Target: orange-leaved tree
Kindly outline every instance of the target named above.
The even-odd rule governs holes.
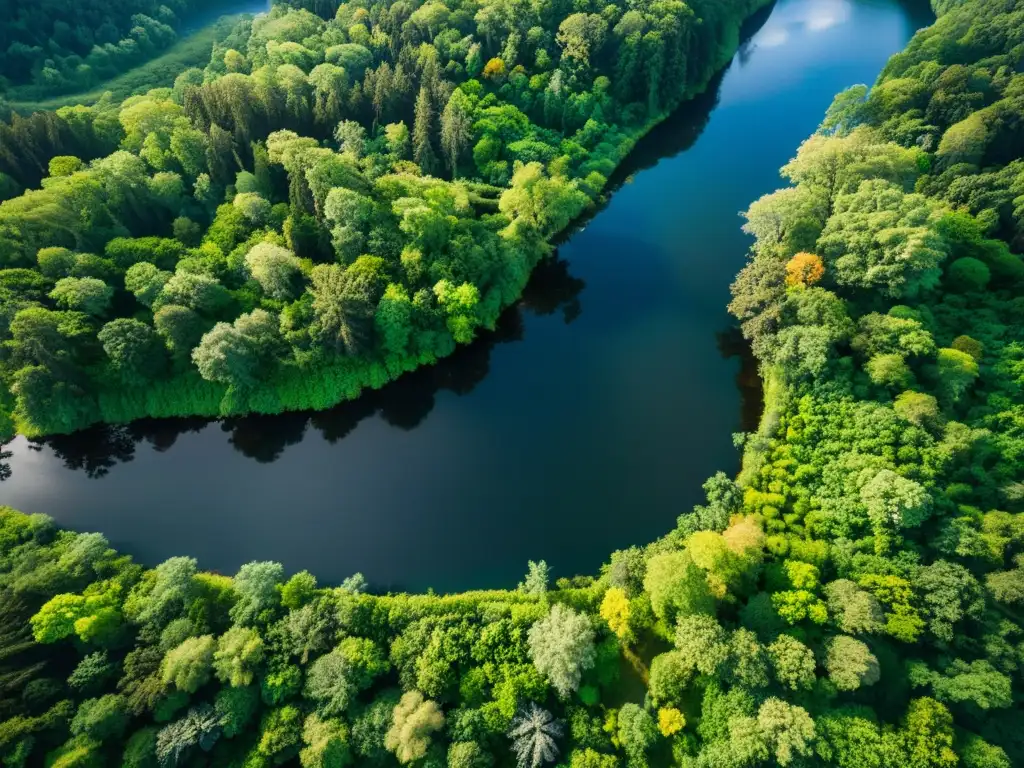
[[[825,271],[824,265],[820,257],[814,254],[805,252],[799,252],[792,257],[786,266],[786,285],[791,286],[810,286],[821,280]]]

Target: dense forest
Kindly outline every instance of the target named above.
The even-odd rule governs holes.
[[[686,97],[701,90],[737,48],[739,24],[762,0],[629,3],[525,2],[310,2],[296,0],[239,26],[215,48],[207,68],[182,72],[174,84],[125,101],[12,117],[0,133],[0,264],[1,432],[62,433],[96,422],[122,422],[145,416],[224,415],[327,407],[453,352],[520,296],[532,268],[551,251],[550,240],[598,199],[609,175],[642,134]]]
[[[44,517],[0,509],[0,765],[13,767],[358,766],[717,768],[832,766],[843,768],[1011,768],[1024,762],[1024,475],[1022,449],[1024,304],[1017,297],[1024,274],[1024,40],[1024,6],[1017,0],[936,2],[938,21],[892,58],[874,86],[844,91],[783,172],[792,185],[753,203],[745,217],[757,244],[733,288],[732,310],[752,345],[765,379],[766,409],[758,432],[739,436],[745,468],[735,481],[720,473],[705,483],[706,503],[680,516],[676,529],[650,546],[615,552],[599,576],[551,581],[545,563],[531,563],[519,589],[450,595],[372,595],[358,573],[335,588],[269,561],[245,564],[233,578],[204,572],[186,556],[146,569],[113,551],[101,535],[61,531]],[[512,173],[495,212],[459,216],[486,204],[493,181],[438,181],[413,171],[427,156],[389,158],[393,170],[375,175],[385,143],[405,134],[388,112],[383,134],[342,122],[340,153],[290,132],[246,143],[237,126],[272,119],[252,94],[229,111],[218,88],[228,74],[174,96],[137,100],[153,121],[118,120],[125,150],[47,181],[37,195],[65,193],[66,179],[80,177],[82,211],[96,213],[96,227],[123,225],[87,206],[97,198],[140,217],[153,213],[152,178],[186,171],[140,171],[139,198],[109,184],[113,169],[176,155],[155,127],[169,110],[177,128],[230,144],[247,170],[204,170],[210,185],[236,186],[188,251],[166,253],[180,240],[119,237],[104,256],[36,242],[61,207],[11,209],[36,227],[3,229],[20,297],[35,284],[36,303],[13,314],[11,351],[25,344],[22,326],[39,328],[16,393],[34,376],[57,376],[101,317],[65,297],[158,308],[164,293],[260,303],[238,320],[206,332],[234,340],[271,330],[263,315],[297,316],[299,299],[274,299],[272,290],[309,277],[311,324],[280,333],[324,333],[324,301],[336,279],[340,296],[398,268],[385,256],[345,257],[403,234],[397,263],[445,286],[431,291],[452,339],[477,327],[490,285],[464,280],[469,266],[444,248],[455,240],[482,250],[525,238],[536,248],[577,203],[597,152],[513,164],[522,148],[499,130],[504,115],[531,110],[493,99],[495,84],[456,87],[475,107],[495,150],[443,156],[452,176]],[[125,289],[89,292],[59,275],[82,262],[125,268]],[[252,276],[238,287],[182,265],[218,255]],[[319,214],[321,172],[349,206],[341,219]],[[248,94],[273,93],[257,69],[229,80]],[[443,211],[447,224],[430,243],[414,223]],[[407,271],[381,295],[414,303]],[[268,24],[323,23],[303,13],[277,11]],[[336,308],[337,338],[363,339]],[[216,357],[203,341],[194,355],[201,371]],[[429,86],[420,85],[416,101],[436,108]],[[229,371],[233,345],[225,344],[218,365]],[[358,229],[359,205],[375,223]],[[388,344],[394,325],[373,326]],[[515,98],[511,79],[496,90]]]
[[[227,4],[228,0],[92,0],[80,0],[70,3],[60,0],[0,0],[0,97],[8,87],[30,84],[40,93],[53,93],[91,85],[150,58],[176,41],[182,24],[196,11]]]

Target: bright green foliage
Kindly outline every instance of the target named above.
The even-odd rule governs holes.
[[[773,569],[772,573],[779,573],[780,586],[790,587],[773,593],[771,597],[772,603],[778,615],[788,623],[793,624],[806,620],[819,624],[824,623],[828,617],[824,603],[816,595],[818,584],[818,569],[814,565],[797,560],[785,560],[781,565],[781,572]]]
[[[112,592],[96,590],[92,595],[57,595],[41,607],[38,613],[31,617],[32,631],[37,642],[50,643],[75,635],[84,641],[102,644],[114,638],[120,624],[120,614],[115,605],[115,596]]]
[[[299,757],[303,768],[342,768],[351,762],[349,743],[349,728],[340,720],[323,720],[315,713],[306,718],[303,728],[303,741],[306,746],[301,751]]]
[[[121,318],[104,325],[97,337],[110,361],[111,366],[127,384],[140,384],[157,377],[162,372],[166,358],[165,347],[152,327],[138,320]]]
[[[529,646],[531,659],[538,670],[546,676],[561,696],[566,697],[578,688],[583,672],[593,667],[595,661],[594,632],[591,619],[561,604],[555,604],[547,616],[536,622],[529,630]]]
[[[245,265],[250,275],[260,286],[266,295],[275,299],[285,300],[293,298],[297,291],[301,274],[299,260],[285,248],[264,242],[256,245],[245,255]]]
[[[964,768],[1010,768],[1011,764],[1008,757],[1002,748],[988,743],[980,737],[972,735],[967,740],[960,753]]]
[[[311,601],[316,591],[317,583],[315,576],[306,571],[302,571],[291,577],[281,588],[281,601],[283,606],[290,610],[299,609]]]
[[[872,711],[865,707],[842,707],[831,711],[815,720],[816,741],[814,745],[816,753],[824,760],[841,768],[882,768],[884,759],[881,731]]]
[[[789,635],[781,635],[766,648],[771,664],[774,677],[778,683],[792,690],[808,689],[813,686],[815,679],[815,660],[812,651],[802,643]]]
[[[681,655],[681,663],[695,670],[702,674],[714,675],[719,671],[719,667],[725,663],[729,656],[728,637],[714,617],[702,614],[696,614],[691,616],[681,616],[677,622],[675,638],[675,645]]]
[[[75,630],[75,624],[85,613],[85,599],[77,595],[65,595],[57,595],[41,608],[39,612],[32,617],[33,634],[37,642],[50,643],[63,639],[73,634]]]
[[[264,656],[264,641],[256,631],[242,627],[233,627],[218,639],[213,658],[213,667],[218,680],[234,687],[250,686],[257,668]]]
[[[891,60],[874,85],[844,92],[783,172],[794,185],[752,203],[744,228],[757,239],[731,304],[766,380],[766,413],[756,434],[743,436],[743,472],[705,483],[706,499],[660,541],[616,553],[599,577],[551,581],[542,563],[532,565],[521,589],[450,595],[375,595],[360,576],[332,589],[270,562],[245,565],[235,578],[198,573],[195,561],[177,557],[149,571],[112,552],[106,542],[0,508],[0,762],[13,766],[328,766],[565,764],[571,767],[833,765],[839,768],[1003,768],[1024,763],[1020,729],[1024,534],[1021,429],[1024,156],[1018,2],[936,0],[940,19]],[[752,1],[656,4],[401,3],[288,0],[218,43],[207,69],[187,71],[168,90],[0,123],[0,298],[7,308],[0,380],[9,393],[0,423],[31,436],[142,416],[325,408],[445,355],[497,322],[561,230],[590,206],[637,137],[727,60]],[[70,9],[70,34],[31,3],[0,50],[0,72],[21,61],[18,78],[87,79],[119,39],[161,47],[179,9],[126,0],[126,16],[86,0]],[[66,53],[80,29],[88,48]]]
[[[216,641],[212,636],[207,635],[200,637],[187,639],[180,645],[166,654],[161,664],[161,676],[165,685],[174,685],[180,692],[193,693],[208,681],[210,677]]]
[[[492,763],[492,757],[476,742],[470,741],[454,742],[449,748],[447,757],[449,768],[488,768]]]
[[[144,91],[120,104],[111,100],[0,123],[0,181],[0,260],[39,275],[59,306],[109,321],[134,320],[153,327],[172,351],[173,362],[139,377],[109,376],[101,366],[82,365],[74,393],[49,394],[68,373],[4,360],[0,368],[24,432],[43,434],[145,416],[228,414],[326,408],[451,353],[455,345],[470,342],[521,295],[533,267],[551,250],[551,240],[591,206],[636,140],[686,98],[702,90],[737,47],[739,24],[762,0],[684,5],[506,8],[431,2],[406,10],[375,0],[360,14],[331,0],[287,0],[266,17],[222,29],[207,66],[179,72],[173,87]],[[27,10],[18,17],[13,38],[0,44],[0,69],[23,98],[89,84],[163,50],[195,0],[162,6],[154,0],[129,0],[115,13],[101,0],[88,0],[89,9],[61,17]],[[68,347],[89,362],[98,328],[88,324]],[[903,179],[907,157],[893,155],[890,177]],[[19,286],[19,299],[40,289]],[[211,386],[196,382],[197,369]]]
[[[249,388],[256,384],[271,363],[272,352],[279,342],[279,322],[277,317],[263,309],[256,309],[251,313],[239,316],[232,325],[220,323],[202,337],[199,345],[193,350],[192,359],[200,373],[207,380],[242,388]]]
[[[927,492],[920,484],[902,477],[887,469],[882,469],[871,476],[860,489],[860,498],[866,509],[869,517],[876,529],[895,528],[911,528],[921,526],[931,512],[931,499]]]
[[[98,741],[104,741],[118,738],[122,735],[127,723],[123,700],[120,696],[110,694],[97,699],[90,699],[82,702],[71,723],[71,732],[77,736],[82,735]]]
[[[57,247],[41,248],[37,254],[37,261],[40,272],[46,277],[56,280],[69,276],[75,266],[77,260],[75,254],[67,248]]]
[[[448,328],[457,342],[466,343],[472,341],[475,327],[477,323],[475,317],[476,308],[480,299],[478,289],[470,283],[464,283],[456,287],[446,280],[442,280],[435,285],[433,290],[439,305],[448,316],[447,323]]]
[[[864,685],[872,685],[880,680],[880,671],[877,659],[863,642],[847,636],[838,636],[829,641],[823,666],[828,670],[829,677],[839,690],[854,690]]]
[[[367,638],[355,637],[348,637],[341,641],[336,650],[339,655],[344,659],[351,674],[353,682],[360,690],[368,688],[376,678],[390,671],[391,665],[377,644]]]
[[[880,630],[883,622],[882,608],[876,599],[868,592],[861,589],[852,581],[841,579],[828,583],[824,590],[828,600],[828,612],[840,630],[851,634],[872,633]]]
[[[770,753],[780,765],[785,766],[802,757],[810,754],[810,746],[815,737],[815,727],[812,719],[802,707],[792,705],[777,698],[768,698],[759,708],[756,721],[759,734],[764,740]]]
[[[658,739],[658,731],[654,720],[648,712],[635,704],[627,703],[618,711],[617,720],[617,738],[626,753],[629,765],[641,768],[648,765],[646,753]]]
[[[939,415],[938,401],[933,395],[910,391],[905,391],[895,398],[893,406],[894,411],[903,419],[919,426],[932,426]]]
[[[284,706],[271,710],[263,719],[260,726],[260,735],[256,751],[263,759],[282,763],[295,756],[299,749],[302,721],[302,712],[294,706]]]
[[[1006,708],[1012,706],[1012,682],[1006,675],[998,671],[988,660],[978,660],[969,663],[958,658],[946,666],[940,674],[919,663],[915,663],[911,668],[909,677],[912,685],[919,687],[930,685],[933,693],[938,700],[947,703],[971,705],[981,711]]]
[[[683,701],[695,672],[692,658],[678,651],[671,651],[657,656],[651,661],[648,688],[654,702],[660,706],[680,705]]]
[[[444,717],[436,703],[426,699],[418,691],[411,691],[404,694],[392,713],[392,724],[385,737],[384,743],[386,748],[394,753],[400,763],[410,763],[423,757],[430,745],[432,734],[444,725]]]
[[[254,226],[262,226],[268,224],[271,214],[271,205],[268,201],[255,192],[247,192],[236,195],[232,203],[235,208]]]
[[[939,392],[949,400],[956,401],[960,399],[975,381],[980,373],[977,363],[969,354],[953,348],[938,349],[937,356],[937,373],[940,385]]]
[[[101,280],[89,277],[83,278],[68,277],[59,279],[49,295],[60,307],[93,315],[100,316],[106,313],[113,294],[113,289]]]
[[[278,586],[283,578],[283,568],[280,564],[272,562],[256,562],[243,565],[233,580],[234,589],[238,600],[231,609],[231,619],[238,624],[249,624],[263,620],[267,613],[274,610],[280,604],[280,593]]]
[[[261,681],[261,699],[268,705],[278,704],[296,695],[302,689],[302,672],[297,666],[290,664],[278,664],[271,667]]]
[[[819,130],[784,171],[796,186],[762,198],[749,209],[747,230],[757,238],[752,261],[734,284],[733,309],[769,381],[766,415],[756,440],[746,442],[744,511],[763,520],[770,559],[765,574],[773,612],[792,625],[791,637],[770,638],[779,628],[758,594],[739,609],[740,620],[767,642],[775,679],[784,687],[824,694],[830,702],[801,700],[820,726],[811,745],[823,763],[845,767],[934,766],[1024,760],[1019,738],[1006,731],[1001,712],[1012,703],[1009,653],[1021,631],[1017,617],[997,616],[1001,597],[1017,602],[1017,551],[993,536],[995,519],[1020,516],[1017,420],[1022,327],[1015,303],[1020,276],[1021,222],[1016,212],[1022,177],[1021,139],[999,121],[1024,109],[1018,76],[997,84],[993,74],[1014,59],[1021,19],[1019,7],[983,1],[933,3],[941,18],[893,57],[873,88],[860,86],[838,96]],[[788,288],[782,266],[800,251],[818,254],[826,267],[818,289],[841,301],[853,335],[839,337],[836,316],[798,311]],[[728,747],[705,744],[701,756],[764,759],[751,730],[737,722]],[[785,558],[812,561],[829,583],[801,587],[779,578]],[[959,49],[957,42],[984,29],[992,32],[984,46]],[[804,339],[843,339],[824,350]],[[811,371],[793,348],[818,360]],[[849,690],[864,709],[851,709]],[[913,691],[935,697],[910,700]]]
[[[922,195],[906,194],[896,185],[886,180],[863,181],[858,190],[836,197],[834,212],[826,224],[819,242],[826,264],[826,271],[831,271],[839,284],[862,289],[876,290],[886,296],[912,298],[939,283],[939,266],[946,254],[946,245],[928,224],[937,213],[937,206]]]
[[[895,354],[879,354],[870,358],[865,366],[865,370],[871,379],[873,383],[883,386],[890,387],[901,390],[905,389],[912,381],[912,372],[902,356]]]
[[[655,555],[648,561],[644,587],[649,594],[654,612],[668,624],[673,624],[677,616],[713,612],[714,601],[704,573],[694,562],[688,552],[680,551]]]
[[[141,583],[126,605],[126,610],[133,619],[141,624],[151,624],[162,628],[174,618],[183,614],[198,594],[198,586],[196,581],[197,563],[193,558],[177,557],[166,560],[155,568],[151,582],[145,588]]]
[[[952,748],[953,742],[952,718],[948,710],[941,704],[929,698],[921,698],[911,701],[903,726],[898,736],[905,754],[908,765],[914,768],[939,768],[956,765],[958,761],[955,753]]]
[[[153,303],[154,308],[170,305],[182,305],[204,314],[213,315],[222,310],[230,300],[228,293],[215,279],[206,275],[183,272],[177,272],[166,282]]]

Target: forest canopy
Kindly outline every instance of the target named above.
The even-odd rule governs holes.
[[[146,416],[224,415],[327,407],[447,355],[487,327],[520,295],[534,266],[551,251],[550,240],[598,199],[611,173],[641,135],[683,99],[701,90],[737,48],[739,25],[760,0],[642,2],[627,4],[486,2],[294,2],[239,24],[214,50],[207,68],[182,72],[173,85],[124,100],[11,118],[0,130],[0,246],[1,407],[10,426],[25,434],[66,433],[95,422],[123,422]]]
[[[767,405],[757,433],[738,435],[745,461],[738,479],[719,473],[704,483],[706,502],[681,515],[675,529],[653,544],[615,552],[599,575],[552,581],[547,564],[531,562],[518,589],[447,595],[374,595],[358,573],[333,588],[273,562],[246,563],[233,577],[206,572],[186,556],[146,569],[114,551],[103,536],[59,530],[49,519],[0,507],[0,763],[10,768],[342,766],[644,768],[730,768],[830,766],[841,768],[1009,768],[1024,764],[1024,480],[1021,220],[1024,93],[1024,7],[1005,0],[937,3],[938,21],[893,58],[873,87],[857,86],[837,96],[819,128],[782,170],[790,185],[751,204],[745,219],[755,242],[730,304],[761,365]],[[179,354],[200,338],[195,364],[222,377],[262,377],[260,350],[284,334],[275,315],[314,318],[294,333],[325,333],[339,348],[367,342],[351,318],[371,287],[398,317],[405,285],[380,279],[394,268],[386,254],[337,258],[351,238],[385,238],[349,223],[382,215],[387,200],[401,235],[421,238],[398,258],[423,271],[452,340],[474,328],[490,285],[457,278],[466,266],[441,250],[461,225],[537,243],[567,215],[555,203],[587,196],[578,171],[561,176],[539,161],[510,163],[509,138],[488,111],[474,121],[495,121],[487,163],[509,163],[512,185],[488,198],[491,181],[467,181],[468,150],[444,179],[422,175],[422,155],[374,175],[375,140],[411,150],[417,133],[386,122],[383,133],[340,121],[334,149],[281,125],[252,146],[253,170],[231,170],[234,190],[191,240],[117,234],[99,256],[61,244],[27,248],[10,239],[5,291],[32,300],[9,318],[12,338],[30,339],[26,378],[58,373],[75,361],[71,344],[94,333],[110,359],[139,375],[172,338]],[[140,127],[154,113],[150,97],[121,129],[121,150],[67,176],[51,174],[40,194],[83,172],[82,190],[176,150]],[[199,90],[188,109],[166,93],[172,128],[214,136],[213,113]],[[295,247],[273,222],[297,216],[293,199],[311,204],[310,240],[333,255],[320,260]],[[216,252],[248,277],[240,288],[205,270],[179,268]],[[257,299],[242,314],[208,323],[244,290]],[[380,344],[410,343],[399,321],[374,329]],[[129,300],[144,308],[106,320],[97,334],[94,319]],[[277,12],[268,22],[320,26],[315,17]],[[208,128],[178,118],[201,103]],[[233,124],[220,129],[241,155]],[[440,26],[436,7],[418,18]],[[129,185],[117,204],[131,210]],[[478,206],[492,213],[461,217]]]
[[[182,26],[195,13],[228,5],[228,0],[80,0],[68,3],[61,0],[0,0],[0,98],[7,87],[32,84],[42,92],[51,94],[92,85],[148,59],[174,43]]]

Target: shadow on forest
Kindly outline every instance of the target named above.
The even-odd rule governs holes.
[[[236,451],[262,464],[276,461],[289,446],[301,443],[310,427],[332,444],[345,438],[365,419],[378,414],[385,422],[399,429],[413,430],[432,412],[438,393],[445,390],[461,395],[470,393],[489,373],[491,352],[496,345],[524,340],[523,312],[542,316],[560,313],[566,325],[573,322],[582,312],[580,297],[585,282],[570,275],[569,264],[556,253],[536,268],[520,301],[501,316],[495,331],[482,334],[473,344],[461,348],[434,366],[421,368],[380,389],[325,411],[246,416],[214,421],[202,418],[146,419],[123,425],[98,425],[80,432],[30,441],[29,449],[41,451],[49,447],[68,469],[83,471],[90,478],[102,478],[116,465],[132,461],[139,443],[148,443],[156,452],[168,451],[182,434],[198,433],[216,422]],[[641,139],[612,176],[604,200],[563,233],[556,244],[564,243],[604,209],[613,193],[641,172],[689,149],[700,136],[718,102],[719,91],[727,66],[713,78],[705,92],[683,105]],[[743,396],[743,429],[760,418],[760,383],[737,334],[727,331],[720,334],[719,347],[724,357],[739,356],[746,361],[736,381]],[[742,64],[750,51],[751,38],[770,16],[774,3],[761,9],[744,24],[735,60]],[[9,453],[0,453],[0,482],[10,477]]]

